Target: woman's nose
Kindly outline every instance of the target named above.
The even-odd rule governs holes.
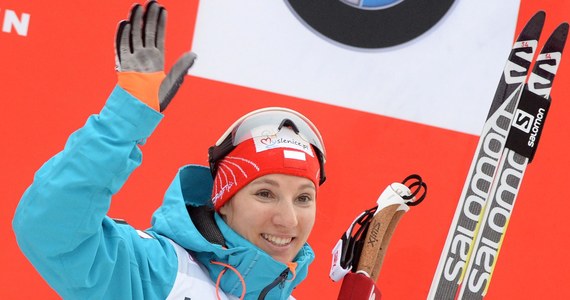
[[[276,210],[274,213],[273,222],[277,225],[287,228],[292,228],[298,226],[298,221],[297,212],[295,208],[292,200],[283,200],[276,206]]]

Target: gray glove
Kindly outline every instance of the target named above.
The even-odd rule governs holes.
[[[155,1],[149,1],[144,9],[140,4],[135,4],[132,8],[128,20],[121,21],[118,26],[115,45],[117,71],[122,72],[135,72],[146,73],[159,72],[164,70],[164,51],[165,31],[167,14],[166,9]],[[185,52],[177,61],[161,83],[159,89],[159,94],[160,112],[164,111],[176,93],[189,69],[193,65],[196,55],[191,52]]]

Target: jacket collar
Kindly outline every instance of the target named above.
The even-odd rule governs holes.
[[[263,289],[274,282],[289,266],[275,260],[269,255],[242,237],[229,227],[216,212],[215,217],[215,222],[221,231],[226,241],[227,248],[208,242],[200,233],[188,215],[186,205],[200,206],[205,205],[211,205],[210,199],[212,187],[212,179],[209,169],[201,166],[192,165],[181,168],[166,193],[163,205],[154,213],[152,223],[152,230],[171,239],[179,245],[192,252],[193,256],[205,266],[213,282],[217,282],[220,276],[220,287],[225,292],[240,297],[244,289],[240,276],[245,284],[246,295],[245,299],[256,299]],[[296,266],[292,267],[294,272],[289,272],[287,279],[271,289],[266,299],[287,299],[295,287],[306,278],[309,264],[314,260],[314,253],[309,245],[305,243],[295,259]],[[228,269],[223,265],[229,265],[235,268],[235,272]]]

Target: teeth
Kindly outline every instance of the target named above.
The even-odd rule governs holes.
[[[287,238],[282,238],[267,234],[262,234],[262,237],[270,242],[279,246],[283,246],[289,244],[292,240],[292,238],[291,237]]]

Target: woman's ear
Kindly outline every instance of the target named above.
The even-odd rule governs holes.
[[[231,215],[231,200],[225,203],[219,208],[218,212],[222,218],[227,224],[228,222],[228,216]]]

